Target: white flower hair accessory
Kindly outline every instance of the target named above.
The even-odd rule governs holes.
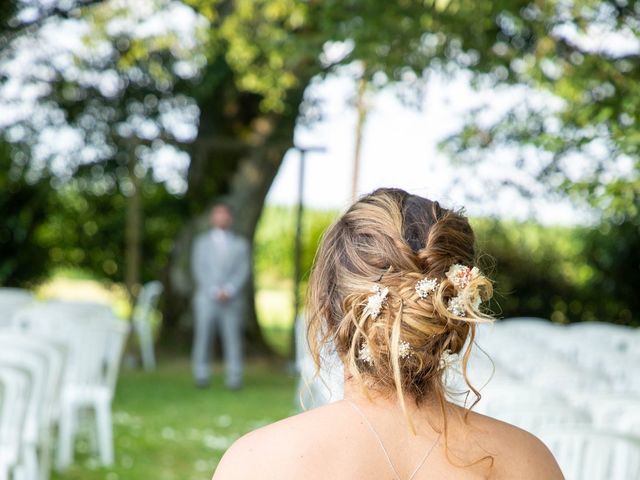
[[[460,294],[456,296],[451,298],[450,297],[447,308],[450,312],[459,317],[464,317],[465,315],[464,302],[462,297]]]
[[[425,277],[417,282],[415,285],[416,292],[421,299],[426,299],[430,293],[436,290],[438,283],[438,279]]]
[[[439,361],[439,370],[443,370],[447,369],[457,363],[459,359],[459,355],[456,353],[452,353],[450,349],[446,349],[442,354]]]
[[[464,304],[468,300],[473,310],[477,310],[482,302],[481,296],[476,292],[470,293],[465,291],[471,282],[482,274],[477,267],[470,267],[459,264],[454,264],[449,269],[446,274],[447,279],[453,284],[458,294],[451,298],[448,303],[447,309],[456,316],[465,317],[465,311]]]
[[[364,342],[359,350],[358,354],[358,358],[368,364],[372,366],[373,364],[373,358],[369,347],[367,343],[365,342]]]
[[[371,316],[374,320],[379,316],[384,305],[389,291],[387,287],[381,287],[376,284],[370,290],[374,293],[368,297],[367,303],[364,309],[364,316]]]
[[[480,275],[480,270],[476,267],[472,268],[464,265],[458,264],[453,264],[449,269],[446,274],[446,276],[454,285],[458,290],[462,290],[466,288],[472,280],[476,278]]]
[[[398,350],[398,354],[399,358],[404,359],[405,359],[410,356],[413,352],[413,350],[411,346],[408,342],[404,341],[400,341]]]
[[[476,293],[471,300],[471,305],[473,310],[477,310],[480,306],[482,302],[482,299],[480,295]]]
[[[373,357],[371,351],[367,342],[365,341],[360,348],[358,352],[358,358],[371,366],[374,364]],[[408,342],[404,341],[400,341],[398,349],[398,357],[401,359],[405,359],[413,354],[413,350],[411,346]]]

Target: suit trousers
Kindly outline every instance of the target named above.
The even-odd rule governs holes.
[[[192,369],[195,380],[199,382],[205,382],[209,380],[210,374],[210,362],[216,335],[221,335],[223,353],[225,366],[226,382],[227,386],[236,386],[242,384],[243,364],[242,326],[243,320],[243,304],[240,298],[232,299],[229,303],[221,304],[198,292],[193,299],[195,319],[192,355]]]

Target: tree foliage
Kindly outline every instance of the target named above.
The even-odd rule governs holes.
[[[472,112],[463,131],[455,134],[444,143],[446,150],[463,161],[490,160],[500,148],[516,144],[523,152],[527,146],[535,147],[535,155],[522,159],[523,164],[534,164],[540,180],[551,189],[568,193],[579,203],[588,204],[609,216],[627,218],[640,227],[640,119],[637,112],[640,108],[640,6],[638,2],[585,0],[569,2],[532,2],[522,9],[502,13],[495,19],[502,27],[498,40],[492,47],[494,66],[478,78],[485,88],[506,83],[525,85],[532,91],[544,92],[547,96],[536,96],[515,105],[495,122],[482,122],[477,119],[482,112]]]
[[[609,232],[636,232],[639,224],[639,50],[637,46],[639,9],[638,2],[582,0],[565,1],[369,0],[262,0],[54,1],[39,9],[36,1],[6,2],[0,18],[0,91],[31,91],[38,111],[18,108],[0,124],[9,147],[3,158],[10,166],[22,157],[20,180],[3,176],[13,183],[4,204],[17,205],[20,191],[48,198],[56,210],[28,201],[19,217],[30,239],[36,240],[51,262],[66,261],[95,269],[99,274],[119,281],[130,256],[123,255],[132,204],[138,207],[143,230],[140,242],[131,242],[157,267],[145,270],[142,280],[163,270],[167,296],[166,325],[176,325],[187,307],[191,287],[187,270],[191,236],[202,226],[201,215],[213,199],[224,196],[239,211],[237,229],[252,239],[269,188],[287,150],[293,145],[293,131],[298,121],[311,121],[321,110],[306,88],[316,79],[339,71],[362,79],[375,88],[401,82],[403,92],[417,94],[433,73],[451,76],[468,71],[479,88],[496,90],[517,85],[532,93],[496,122],[481,121],[482,111],[472,111],[464,129],[444,142],[443,148],[460,161],[489,161],[497,149],[516,145],[522,153],[532,146],[536,155],[520,155],[523,166],[533,162],[539,180],[552,190],[565,192],[605,213],[615,227],[630,222],[637,229],[611,228]],[[179,151],[189,154],[188,167],[169,176],[185,180],[177,187],[162,176],[162,153]],[[606,262],[598,252],[604,243],[593,240],[593,261],[603,269],[603,286],[622,271],[618,260]],[[54,49],[55,29],[79,32],[81,45]],[[1,271],[28,272],[29,257],[20,255],[25,240],[13,239],[16,264]],[[628,45],[627,50],[609,48],[609,38]],[[21,57],[29,62],[27,70],[15,70]],[[174,26],[154,30],[158,22]],[[42,149],[43,143],[65,148]],[[107,241],[112,254],[102,251]],[[625,274],[638,275],[636,267]]]

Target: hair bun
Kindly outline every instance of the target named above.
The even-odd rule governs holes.
[[[479,302],[489,300],[493,284],[474,265],[475,254],[474,233],[462,212],[442,209],[438,203],[395,189],[380,189],[354,203],[344,215],[325,233],[318,251],[309,284],[308,337],[317,367],[322,344],[331,341],[355,380],[378,390],[396,392],[401,399],[406,393],[419,403],[433,393],[444,402],[444,388],[442,380],[442,360],[444,352],[459,353],[466,347],[462,362],[464,370],[473,342],[476,323],[492,319],[479,309]]]
[[[472,265],[475,257],[474,236],[466,218],[455,212],[445,211],[430,228],[423,247],[417,253],[419,264],[424,272],[436,276],[442,276],[454,264],[459,263]]]

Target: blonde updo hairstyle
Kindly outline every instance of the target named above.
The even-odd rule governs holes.
[[[474,234],[467,219],[461,213],[442,208],[438,203],[398,189],[382,188],[362,197],[324,233],[311,274],[308,293],[308,339],[317,369],[324,344],[332,343],[343,361],[348,375],[355,377],[366,389],[389,394],[395,393],[412,429],[413,425],[407,414],[405,398],[409,397],[418,405],[431,396],[437,398],[444,416],[444,428],[446,437],[446,393],[441,360],[446,351],[461,354],[462,371],[470,390],[480,396],[467,379],[466,368],[475,335],[476,323],[490,321],[491,317],[478,309],[470,299],[479,296],[483,302],[492,296],[492,283],[481,274],[475,276],[465,289],[464,314],[458,315],[449,309],[449,300],[457,294],[456,286],[445,276],[453,264],[473,267],[475,260]],[[365,314],[365,307],[375,285],[389,290],[378,316]],[[421,298],[416,290],[416,283],[425,277],[438,280],[437,288],[425,298]],[[363,345],[368,345],[369,361],[364,361],[358,354]],[[400,351],[401,342],[408,344],[412,353],[402,358]]]

